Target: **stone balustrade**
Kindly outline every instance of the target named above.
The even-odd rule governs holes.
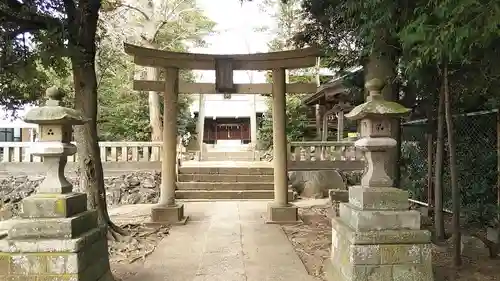
[[[99,142],[101,158],[102,162],[139,162],[160,161],[160,154],[162,147],[162,142]],[[0,161],[4,163],[33,162],[41,162],[41,157],[37,156],[31,155],[29,148],[32,144],[31,142],[0,142]],[[68,162],[77,162],[77,155],[68,156]],[[182,146],[179,152],[180,153],[186,152]]]
[[[302,142],[290,142],[288,150],[288,170],[325,170],[335,169],[347,171],[352,170],[363,170],[365,166],[364,157],[361,151],[354,146],[354,142],[348,141],[306,141]]]
[[[101,158],[105,172],[105,176],[113,176],[128,171],[150,171],[154,170],[159,171],[161,167],[162,142],[99,142]],[[0,142],[0,178],[4,177],[20,175],[39,175],[44,174],[46,170],[40,157],[31,154],[30,147],[34,144],[31,142]],[[68,156],[68,164],[66,170],[69,173],[76,172],[78,168],[78,157],[76,153],[75,155]],[[180,143],[177,150],[179,162],[182,162],[186,157],[186,150]]]

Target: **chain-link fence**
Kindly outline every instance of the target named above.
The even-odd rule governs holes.
[[[496,215],[497,187],[497,132],[496,125],[497,111],[488,111],[457,115],[453,118],[456,149],[458,178],[462,201],[462,209],[468,220],[483,223],[490,221]],[[427,201],[426,194],[423,194],[427,185],[428,161],[428,145],[427,134],[429,130],[428,121],[424,119],[409,122],[402,124],[401,171],[401,187],[409,190],[413,199]],[[443,195],[445,208],[452,208],[448,146],[445,126],[443,181]],[[433,161],[435,161],[436,143],[436,127],[434,127],[433,157]],[[432,166],[435,172],[435,162]],[[433,173],[433,184],[435,179]]]

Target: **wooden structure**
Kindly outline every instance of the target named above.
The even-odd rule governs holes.
[[[335,78],[319,87],[317,91],[308,95],[302,99],[302,103],[314,110],[311,110],[310,118],[313,120],[315,130],[316,140],[328,141],[328,131],[333,130],[337,131],[337,141],[342,141],[344,138],[344,131],[346,124],[344,114],[352,109],[352,105],[350,103],[350,97],[346,89],[343,84],[344,76]],[[351,71],[355,73],[361,70],[361,68],[356,68]],[[335,120],[338,122],[331,122]]]
[[[177,102],[179,93],[226,94],[271,94],[273,103],[273,137],[274,201],[270,206],[268,215],[270,223],[282,223],[298,221],[297,208],[288,203],[288,191],[286,121],[286,93],[316,93],[316,83],[300,83],[286,84],[285,69],[305,68],[315,66],[320,52],[314,48],[278,52],[237,55],[221,55],[169,52],[125,44],[125,52],[134,57],[135,64],[142,66],[160,68],[165,69],[166,76],[165,81],[154,81],[134,80],[134,89],[144,91],[158,91],[164,93],[164,128],[163,143],[162,184],[160,200],[158,206],[152,209],[152,220],[159,223],[185,222],[183,206],[175,201],[176,178]],[[233,70],[271,70],[273,83],[253,84],[234,84],[233,79]],[[179,69],[200,70],[216,70],[216,83],[190,83],[183,81],[179,81]]]
[[[219,140],[241,140],[245,144],[250,143],[251,139],[251,133],[250,118],[219,118],[215,119],[207,119],[204,123],[204,130],[203,137],[204,143],[212,144]]]

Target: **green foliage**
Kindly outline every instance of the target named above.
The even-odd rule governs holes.
[[[401,181],[401,188],[409,191],[411,198],[421,200],[424,198],[423,187],[427,185],[427,177],[426,179],[427,172],[426,151],[423,150],[424,147],[421,142],[415,141],[407,141],[402,143],[401,150],[401,157],[400,161],[401,165],[401,172],[402,176]]]
[[[496,113],[488,113],[469,116],[456,116],[454,120],[455,132],[454,136],[457,144],[457,168],[459,177],[458,181],[461,193],[461,204],[463,211],[463,217],[466,223],[482,225],[490,224],[496,220],[496,204],[497,172],[496,167],[497,163],[496,146]],[[406,189],[410,192],[412,198],[423,201],[426,195],[422,193],[427,183],[427,142],[425,134],[427,129],[427,123],[420,124],[403,126],[402,131],[403,144],[401,164],[402,174],[401,188]],[[445,145],[443,181],[444,204],[445,208],[451,209],[452,205],[449,166],[448,149]],[[433,149],[438,145],[434,142]]]
[[[45,89],[51,85],[54,77],[58,79],[67,75],[69,71],[68,66],[61,55],[57,55],[56,51],[61,53],[64,48],[62,37],[63,22],[55,14],[64,14],[63,2],[57,0],[45,1],[38,0],[32,1],[13,1],[0,1],[0,106],[13,110],[20,109],[25,103],[33,103],[43,96]]]
[[[118,58],[114,57],[115,61],[106,71],[101,77],[99,85],[99,115],[98,120],[100,140],[111,141],[150,141],[150,137],[151,129],[149,121],[149,114],[148,93],[142,92],[132,91],[132,80],[130,75],[134,70],[134,65],[131,59],[127,57]],[[193,125],[194,121],[189,112],[189,106],[193,100],[187,95],[179,95],[178,118],[178,129],[179,135],[184,135],[188,132],[194,131]],[[183,73],[184,79],[190,80],[191,73]],[[163,108],[163,103],[159,103],[162,110]]]
[[[432,114],[436,114],[437,97],[443,82],[442,67],[445,62],[448,66],[449,86],[454,114],[498,108],[500,104],[500,2],[492,0],[427,0],[405,1],[374,0],[362,1],[334,0],[304,0],[301,7],[303,24],[294,39],[297,45],[319,45],[329,57],[329,63],[342,71],[356,65],[366,65],[369,55],[396,56],[390,59],[397,63],[393,71],[398,74],[396,78],[400,91],[399,96],[401,103],[413,109],[411,118],[425,118],[430,106]],[[487,145],[483,140],[497,140],[494,136],[464,132],[456,135],[459,177],[464,213],[469,221],[485,223],[494,217],[495,191],[497,172],[495,165],[495,146]],[[416,134],[419,138],[404,139],[402,150],[402,187],[409,189],[413,196],[420,197],[427,173],[425,141],[425,128]],[[494,131],[495,125],[475,118],[476,124],[462,120],[455,125],[457,131],[473,128],[488,128]],[[444,180],[446,205],[450,207],[449,168],[445,158]],[[352,88],[358,93],[363,82],[353,78]]]
[[[288,141],[298,141],[303,139],[307,123],[306,110],[301,101],[302,95],[286,95],[286,132]],[[272,107],[272,101],[269,97],[266,101],[269,110],[268,110],[261,122],[258,134],[259,143],[260,149],[268,149],[272,147],[273,136]]]

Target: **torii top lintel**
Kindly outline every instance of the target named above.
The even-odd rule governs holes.
[[[134,63],[138,65],[152,67],[162,67],[166,68],[171,67],[182,69],[203,70],[217,70],[217,68],[230,68],[233,70],[268,70],[280,68],[290,69],[305,68],[315,66],[317,62],[316,58],[321,55],[318,49],[312,47],[308,48],[277,52],[246,54],[239,54],[223,55],[173,52],[147,48],[125,43],[124,48],[127,54],[134,56]]]

